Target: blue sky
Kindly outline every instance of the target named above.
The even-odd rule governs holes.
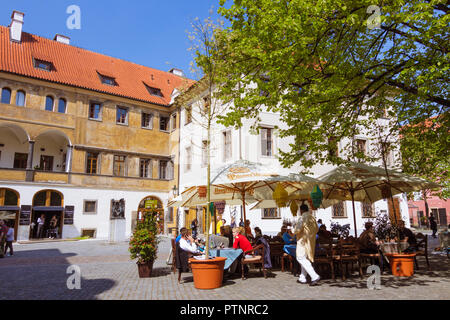
[[[191,30],[190,24],[196,17],[203,19],[208,17],[211,8],[213,8],[213,18],[218,18],[217,11],[219,0],[130,0],[126,1],[86,0],[16,0],[12,1],[2,1],[0,12],[0,24],[6,26],[10,24],[12,10],[17,10],[25,13],[23,31],[52,39],[57,33],[71,37],[71,45],[79,47],[154,68],[167,71],[173,67],[182,69],[190,79],[197,76],[190,73],[189,64],[192,60],[192,55],[187,49],[193,45],[188,38],[187,32]],[[70,5],[78,5],[81,10],[81,30],[69,30],[65,24],[71,14],[65,12]]]

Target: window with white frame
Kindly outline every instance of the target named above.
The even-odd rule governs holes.
[[[223,160],[226,161],[231,159],[232,157],[232,139],[231,130],[228,130],[223,132]]]
[[[265,219],[276,219],[280,218],[280,214],[278,208],[263,208],[265,209],[261,209],[262,214],[262,218]]]
[[[152,176],[152,163],[151,159],[140,159],[140,177],[147,178],[151,178]]]
[[[362,202],[362,217],[367,218],[371,218],[375,216],[374,212],[374,208],[372,203],[364,202]]]
[[[345,205],[344,201],[342,201],[332,206],[332,218],[341,218],[346,217]]]
[[[152,129],[153,127],[153,114],[151,113],[142,112],[141,119],[141,127],[147,129]]]
[[[185,151],[186,156],[185,169],[186,172],[191,170],[192,160],[192,148],[189,146],[190,147],[186,147]]]
[[[262,128],[260,129],[261,135],[261,154],[264,156],[272,156],[273,154],[273,129],[271,128]]]
[[[84,200],[83,210],[83,214],[97,214],[97,200]]]

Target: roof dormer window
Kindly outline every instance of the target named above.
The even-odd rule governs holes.
[[[160,89],[158,88],[152,87],[144,83],[146,87],[150,94],[154,96],[163,97],[163,95]]]
[[[36,68],[50,72],[53,68],[52,67],[52,63],[50,62],[34,58],[34,67]]]
[[[110,77],[99,74],[100,79],[102,83],[108,85],[112,86],[116,86],[117,85],[115,79],[115,78]]]
[[[110,74],[110,73],[97,70],[98,75],[102,84],[104,84],[112,86],[116,86],[118,85],[115,79],[114,75]]]

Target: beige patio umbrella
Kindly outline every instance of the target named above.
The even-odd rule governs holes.
[[[243,206],[244,222],[246,219],[246,204],[252,203],[258,200],[272,200],[274,191],[278,183],[281,183],[287,192],[293,192],[307,188],[312,188],[312,186],[321,182],[316,179],[304,175],[296,174],[289,174],[286,169],[275,168],[259,163],[250,162],[245,160],[240,160],[228,165],[222,166],[211,172],[211,202],[226,200],[231,200],[235,205],[239,199]],[[200,189],[206,186],[197,186],[186,189],[181,195],[181,199],[179,198],[169,205],[176,206],[200,205],[206,202],[206,194],[199,194]]]
[[[16,214],[14,213],[12,213],[8,211],[0,211],[0,220],[9,220],[16,219]]]
[[[388,170],[389,180],[387,176],[385,169],[360,163],[350,162],[346,165],[341,165],[319,177],[319,180],[327,186],[323,192],[324,199],[352,200],[355,235],[357,238],[357,233],[355,211],[354,201],[373,202],[391,197],[397,194],[414,191],[439,188],[438,184],[416,177],[392,170]]]

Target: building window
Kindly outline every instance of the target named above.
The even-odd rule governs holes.
[[[66,111],[66,100],[62,98],[60,98],[58,104],[58,112],[61,113],[65,113]]]
[[[160,115],[160,131],[169,131],[169,117],[167,116]]]
[[[367,218],[371,218],[375,216],[373,206],[371,203],[363,202],[362,203],[362,217]]]
[[[142,128],[151,129],[153,128],[153,114],[149,113],[142,113],[141,124],[141,126]]]
[[[173,176],[174,166],[172,161],[164,160],[160,160],[159,163],[159,179],[164,180],[172,180],[173,178]]]
[[[207,166],[207,150],[208,142],[207,140],[203,140],[202,143],[202,165],[203,167]]]
[[[99,73],[99,77],[103,85],[104,84],[112,86],[116,86],[117,85],[117,81],[116,83],[115,78],[107,76],[100,74]]]
[[[91,102],[89,108],[89,119],[92,119],[101,120],[101,111],[102,107],[100,103],[95,102]]]
[[[145,85],[149,93],[154,96],[163,97],[163,95],[160,89],[158,88],[153,87],[146,85]]]
[[[126,164],[126,156],[122,156],[114,155],[113,174],[116,176],[125,176],[126,174],[125,170]]]
[[[54,105],[54,100],[52,96],[47,96],[46,99],[45,110],[48,111],[53,111]]]
[[[261,145],[262,155],[265,156],[272,156],[272,148],[273,142],[272,137],[273,133],[273,129],[269,128],[261,128]]]
[[[94,153],[88,152],[87,154],[87,158],[86,173],[91,174],[96,174],[97,172],[98,155],[99,155],[98,153]]]
[[[356,146],[357,152],[362,153],[364,155],[366,155],[366,140],[362,139],[356,139]]]
[[[186,150],[186,155],[185,170],[186,172],[191,170],[192,158],[192,151],[191,147],[187,147]]]
[[[97,200],[84,200],[83,213],[84,214],[97,214]]]
[[[346,217],[345,208],[344,202],[343,201],[339,202],[339,203],[332,206],[332,218],[337,218]]]
[[[229,130],[224,132],[223,133],[223,148],[224,152],[223,157],[224,161],[226,161],[232,158],[232,148],[231,131]]]
[[[171,131],[172,131],[176,130],[176,126],[177,114],[175,113],[174,112],[171,116]]]
[[[10,104],[11,100],[11,90],[8,88],[3,88],[2,90],[1,99],[1,103],[6,104]]]
[[[28,154],[24,153],[15,153],[14,158],[14,168],[21,169],[25,169],[27,168],[27,164]]]
[[[18,92],[17,90],[16,97],[16,105],[19,106],[23,106],[25,105],[25,101],[26,93],[24,91],[20,90]]]
[[[34,67],[36,68],[50,72],[53,68],[52,67],[52,63],[47,61],[36,59],[34,59]]]
[[[140,177],[147,178],[151,178],[152,176],[152,164],[151,159],[140,159]]]
[[[128,124],[128,109],[123,107],[119,107],[118,105],[116,113],[116,123],[119,124]]]
[[[265,219],[273,219],[280,218],[279,214],[279,210],[276,208],[265,208],[263,209],[262,210],[262,218]]]
[[[159,163],[159,179],[167,179],[167,165],[168,161],[162,160],[160,160]]]
[[[189,124],[190,122],[191,124],[192,118],[192,106],[189,106],[185,108],[185,125]]]

